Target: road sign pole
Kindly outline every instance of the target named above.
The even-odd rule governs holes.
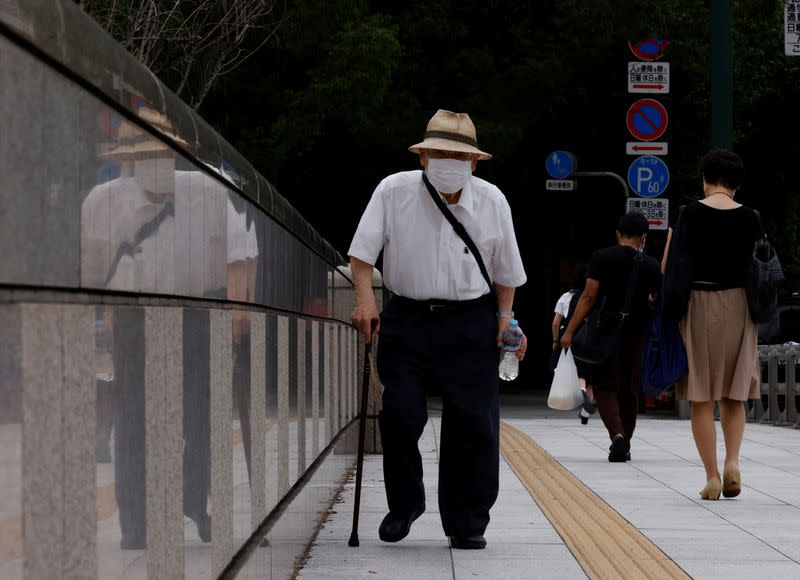
[[[712,85],[711,122],[711,142],[713,147],[728,149],[732,148],[733,120],[732,92],[733,88],[732,67],[732,31],[731,0],[711,0],[712,69],[711,74]]]
[[[626,198],[630,197],[629,189],[627,184],[625,180],[619,175],[615,173],[603,171],[595,172],[576,172],[572,173],[572,177],[606,177],[614,179],[618,181],[622,185],[624,194]]]

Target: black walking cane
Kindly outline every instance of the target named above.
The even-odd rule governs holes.
[[[351,547],[359,547],[358,531],[360,502],[363,468],[367,416],[371,369],[371,350],[372,342],[365,343],[364,352],[364,362],[360,412],[359,423],[359,437],[355,494],[355,506],[353,516],[353,522],[351,535],[348,544]],[[374,329],[375,322],[371,325]]]

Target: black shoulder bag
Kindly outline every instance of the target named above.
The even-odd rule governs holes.
[[[624,303],[620,312],[609,311],[605,310],[605,300],[602,306],[590,314],[574,337],[572,345],[573,356],[577,359],[590,364],[602,364],[608,361],[618,352],[622,330],[626,320],[630,313],[630,308],[643,256],[642,252],[637,250],[634,259],[634,264],[628,281]]]
[[[423,172],[422,176],[425,186],[439,209],[465,244],[476,260],[482,275],[488,285],[490,293],[495,294],[494,286],[483,261],[480,252],[463,225],[455,217],[446,205],[438,192]]]
[[[680,207],[676,223],[672,233],[662,285],[661,300],[661,312],[664,320],[673,322],[681,320],[687,313],[691,290],[691,273],[687,232],[684,220],[684,213],[686,205]]]

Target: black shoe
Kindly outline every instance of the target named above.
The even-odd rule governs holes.
[[[625,462],[627,459],[627,455],[630,447],[627,441],[622,436],[618,436],[612,441],[608,458],[609,462]]]
[[[632,453],[628,452],[626,454],[626,461],[631,461],[631,454]]]
[[[194,521],[197,527],[198,535],[203,543],[211,543],[211,518],[206,512],[198,516],[194,515],[188,515]]]
[[[595,413],[596,405],[594,400],[590,398],[586,390],[582,390],[582,394],[584,402],[583,404],[583,408],[588,414],[592,415]]]
[[[410,531],[411,525],[425,510],[424,504],[405,517],[399,517],[394,515],[390,512],[385,516],[379,527],[379,538],[385,542],[398,542],[407,536]]]
[[[580,421],[582,425],[587,425],[589,417],[584,415],[580,413],[579,414]]]
[[[484,549],[487,543],[485,539],[482,535],[476,535],[472,536],[463,537],[457,536],[449,536],[451,547],[455,549],[474,550]]]
[[[120,543],[121,550],[144,550],[147,548],[145,534],[129,534],[123,536]]]

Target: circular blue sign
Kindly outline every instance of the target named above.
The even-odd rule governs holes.
[[[640,99],[631,106],[627,114],[627,126],[632,135],[636,138],[645,141],[650,141],[659,138],[666,130],[668,123],[668,118],[667,111],[661,103],[653,99]]]
[[[648,198],[657,197],[665,191],[669,183],[670,175],[667,166],[660,158],[652,156],[647,156],[638,158],[632,162],[629,168],[627,178],[631,190],[639,196]]]
[[[576,164],[574,156],[570,153],[565,151],[554,151],[546,158],[546,169],[549,175],[555,179],[564,179],[570,176],[575,169]]]
[[[639,58],[646,61],[651,61],[660,58],[666,51],[670,44],[669,39],[654,35],[636,43],[629,42],[629,46],[634,55]]]

